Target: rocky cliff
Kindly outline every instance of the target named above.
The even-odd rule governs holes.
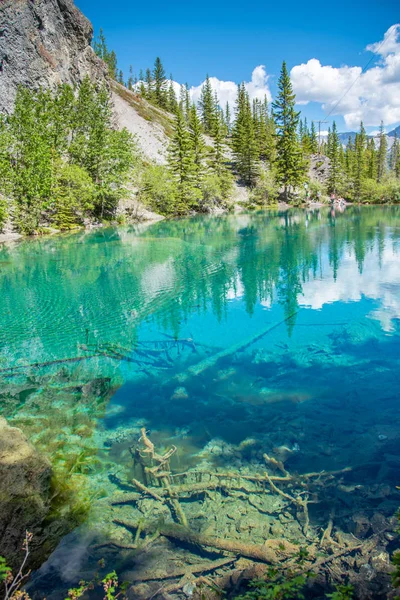
[[[106,66],[95,54],[90,45],[92,40],[93,30],[91,23],[75,6],[72,0],[0,0],[0,111],[11,112],[17,89],[20,84],[33,88],[44,87],[54,87],[60,83],[79,84],[85,76],[89,75],[92,80],[104,81],[106,77]]]

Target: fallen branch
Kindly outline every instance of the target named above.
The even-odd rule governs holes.
[[[189,575],[214,571],[229,564],[236,562],[236,557],[231,558],[225,558],[210,562],[191,565],[177,569],[170,573],[166,573],[164,569],[160,574],[153,570],[153,571],[136,575],[134,581],[136,582],[157,581],[161,581]]]
[[[238,540],[231,540],[203,535],[194,533],[182,527],[176,525],[172,526],[164,524],[158,526],[143,528],[146,529],[156,529],[162,535],[170,539],[199,546],[203,546],[232,553],[238,555],[255,560],[271,564],[278,562],[279,558],[278,553],[268,546],[268,541],[262,546],[244,543]],[[278,541],[280,546],[279,553],[283,559],[297,552],[298,548],[294,545],[283,539]],[[139,525],[118,519],[114,519],[114,523],[125,527],[130,530],[136,530]],[[275,547],[276,545],[276,540],[272,540]]]

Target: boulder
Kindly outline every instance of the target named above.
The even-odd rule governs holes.
[[[51,481],[52,469],[49,461],[38,453],[20,429],[10,426],[4,418],[0,418],[0,556],[6,557],[8,564],[14,568],[20,564],[23,553],[21,549],[26,530],[33,533],[30,561],[30,566],[41,563],[42,558],[37,555],[46,536],[44,530],[44,523],[49,512],[51,503]]]

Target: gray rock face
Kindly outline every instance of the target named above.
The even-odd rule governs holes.
[[[45,537],[43,529],[44,522],[49,513],[51,489],[50,487],[51,465],[44,457],[40,456],[24,435],[21,430],[8,425],[6,419],[0,418],[0,556],[5,556],[10,566],[17,566],[23,557],[23,553],[21,549],[26,529],[35,534],[32,543],[32,558],[35,563],[35,547],[39,548]]]
[[[19,84],[35,89],[40,87],[53,88],[60,83],[79,84],[87,74],[94,81],[105,81],[107,77],[106,66],[95,54],[90,45],[93,35],[92,23],[75,7],[73,0],[1,0],[0,5],[0,111],[11,112]]]

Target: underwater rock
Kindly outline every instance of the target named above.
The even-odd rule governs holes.
[[[43,549],[39,550],[40,546],[44,543],[44,533],[42,527],[50,508],[50,481],[52,473],[50,462],[38,453],[25,436],[21,430],[10,426],[4,418],[0,418],[0,555],[5,556],[10,567],[20,564],[22,555],[21,548],[26,529],[34,534],[31,546],[30,565],[39,563],[43,558]],[[39,551],[42,556],[38,559]]]
[[[182,386],[175,389],[173,395],[171,396],[171,400],[175,400],[188,399],[189,397],[188,393],[185,387]]]

